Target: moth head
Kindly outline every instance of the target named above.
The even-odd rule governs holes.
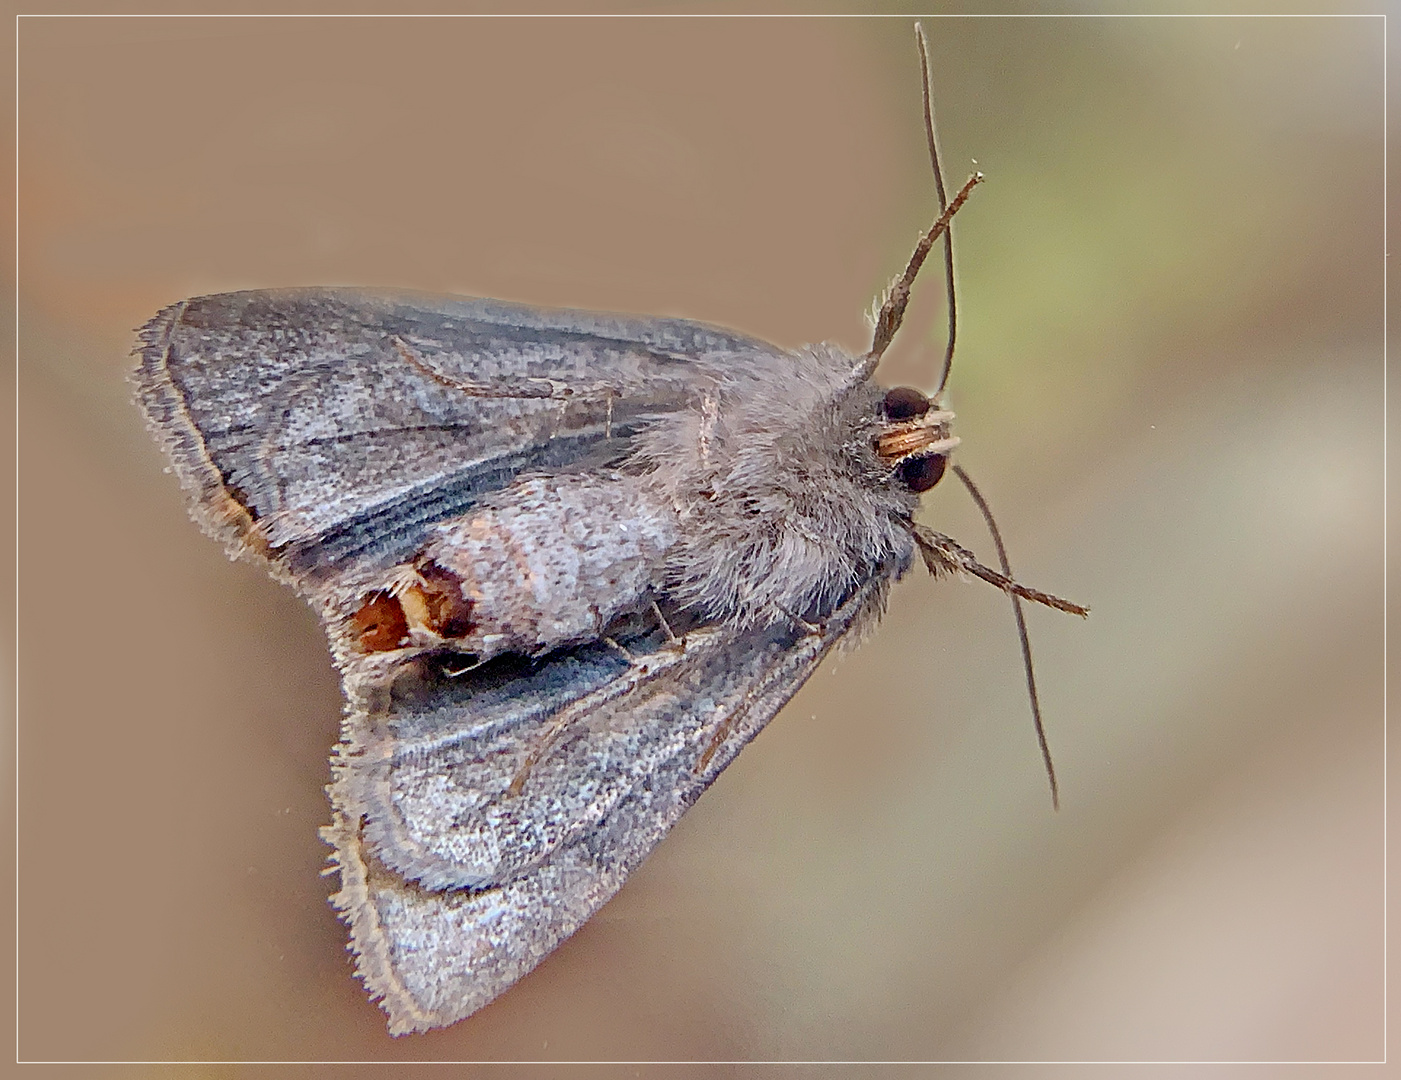
[[[961,441],[950,434],[949,424],[955,416],[952,412],[938,407],[938,403],[913,387],[895,387],[886,392],[881,402],[874,444],[877,455],[900,483],[917,493],[929,490],[942,478],[949,454]]]

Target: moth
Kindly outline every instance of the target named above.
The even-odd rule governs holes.
[[[341,740],[333,752],[327,839],[358,972],[396,1035],[450,1024],[477,1011],[526,974],[608,900],[684,812],[792,696],[833,646],[879,619],[889,588],[919,557],[933,574],[971,573],[1018,597],[1084,615],[1086,609],[1021,585],[953,540],[914,521],[921,495],[942,479],[958,441],[939,393],[878,386],[872,375],[899,327],[919,268],[939,241],[952,288],[951,219],[981,175],[946,200],[932,122],[926,48],[920,35],[926,123],[941,212],[879,307],[871,349],[856,357],[828,344],[792,352],[703,322],[528,307],[492,300],[326,289],[239,292],[189,299],[162,310],[140,330],[135,396],[189,496],[193,518],[234,557],[256,560],[308,600],[322,619],[347,698]]]

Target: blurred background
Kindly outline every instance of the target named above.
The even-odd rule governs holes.
[[[195,293],[294,285],[375,285],[704,319],[793,348],[820,339],[865,349],[864,314],[934,215],[910,19],[827,20],[22,20],[19,32],[19,1056],[24,1059],[581,1059],[1378,1060],[1383,1054],[1383,31],[1380,19],[926,20],[949,179],[988,174],[956,222],[961,339],[949,388],[965,464],[994,504],[1020,579],[1092,606],[1089,622],[1036,610],[1029,623],[1064,806],[1053,814],[1029,718],[1011,611],[987,586],[910,575],[861,649],[827,662],[602,912],[533,974],[476,1017],[434,1034],[393,1040],[352,974],[318,836],[342,699],[312,613],[255,566],[231,563],[191,522],[124,382],[136,328],[160,307]],[[925,279],[881,377],[930,387],[943,341],[938,274]],[[994,559],[975,509],[952,481],[925,497],[924,519]]]

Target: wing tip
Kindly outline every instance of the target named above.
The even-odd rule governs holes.
[[[174,339],[189,301],[182,301],[164,308],[137,330],[137,342],[132,354],[139,359],[129,374],[135,400],[145,417],[147,427],[165,455],[185,491],[189,513],[204,532],[222,543],[231,559],[256,556],[266,560],[270,549],[253,513],[238,499],[213,461],[196,424],[190,416],[186,402],[170,371]]]

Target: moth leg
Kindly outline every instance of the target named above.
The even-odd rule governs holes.
[[[739,708],[726,718],[711,735],[694,768],[697,773],[703,772],[715,754],[737,728],[744,715],[745,709]],[[775,608],[784,616],[804,631],[806,635],[820,641],[826,639],[827,631],[825,625],[816,624],[788,610],[781,605],[774,604]]]
[[[604,703],[624,696],[681,660],[681,654],[664,651],[644,657],[629,657],[630,668],[622,673],[605,687],[574,702],[561,710],[547,730],[539,736],[517,770],[508,788],[508,795],[516,796],[522,792],[531,769],[550,752],[573,725],[581,720],[586,720]],[[607,641],[626,656],[628,652],[615,642]]]
[[[814,623],[778,604],[774,604],[776,610],[806,632],[809,636],[821,637],[825,636],[825,626]]]
[[[396,335],[390,338],[390,342],[401,359],[434,381],[470,396],[488,398],[561,400],[561,414],[569,398],[596,396],[599,391],[580,393],[570,386],[556,380],[540,377],[526,377],[523,382],[541,385],[520,386],[507,386],[468,382],[446,374],[435,368],[400,337]],[[612,388],[605,388],[603,392],[612,393]]]
[[[696,774],[703,773],[709,765],[713,757],[739,727],[747,712],[747,701],[733,710],[716,729],[708,740],[692,770]],[[823,636],[819,631],[816,635],[821,640]]]
[[[450,679],[454,679],[459,678],[476,670],[484,666],[489,661],[485,660],[479,659],[461,668],[455,669],[443,668],[443,675]]]
[[[636,657],[627,649],[612,637],[608,636],[603,636],[601,640],[616,651],[627,661],[631,664],[636,664]]]
[[[710,454],[714,431],[718,421],[718,401],[712,393],[705,393],[701,403],[701,422],[697,438],[697,450],[700,463],[704,468],[710,465]]]
[[[914,525],[913,535],[927,569],[936,577],[946,574],[964,572],[978,577],[1011,595],[1065,612],[1086,617],[1090,610],[1083,606],[1023,585],[1006,576],[979,563],[975,555],[949,537],[920,525]]]
[[[430,365],[410,346],[401,338],[396,335],[390,338],[390,342],[402,360],[422,373],[437,382],[471,396],[484,397],[548,397],[550,394],[504,392],[498,387],[462,381],[444,374]]]
[[[667,638],[670,646],[684,651],[685,647],[684,638],[678,638],[673,631],[654,598],[648,598],[651,608]]]
[[[614,400],[618,395],[618,391],[610,385],[591,390],[576,391],[566,385],[549,380],[543,380],[550,382],[551,386],[560,388],[559,401],[559,411],[552,437],[557,434],[563,423],[569,403],[575,401],[587,402],[603,398],[605,405],[604,430],[604,440],[611,440],[613,419]]]
[[[579,703],[562,710],[549,729],[539,736],[515,773],[507,790],[508,796],[519,796],[523,791],[530,772],[555,746],[566,731],[577,721],[587,715],[587,711],[578,707]]]
[[[576,708],[572,707],[563,710],[548,730],[539,736],[515,773],[507,790],[508,796],[518,796],[523,792],[525,784],[531,770],[557,743],[566,730],[584,714]]]
[[[390,339],[393,346],[403,360],[437,382],[473,397],[517,399],[542,399],[558,401],[558,412],[552,437],[558,434],[564,422],[569,403],[573,401],[586,401],[604,397],[606,404],[604,439],[612,439],[613,405],[617,392],[611,385],[582,392],[558,380],[541,377],[527,377],[524,382],[537,385],[509,387],[469,382],[452,377],[434,368],[400,337],[395,336]]]
[[[741,707],[735,709],[717,728],[707,743],[692,770],[698,774],[704,771],[708,766],[715,754],[737,728],[745,713],[745,709]]]

